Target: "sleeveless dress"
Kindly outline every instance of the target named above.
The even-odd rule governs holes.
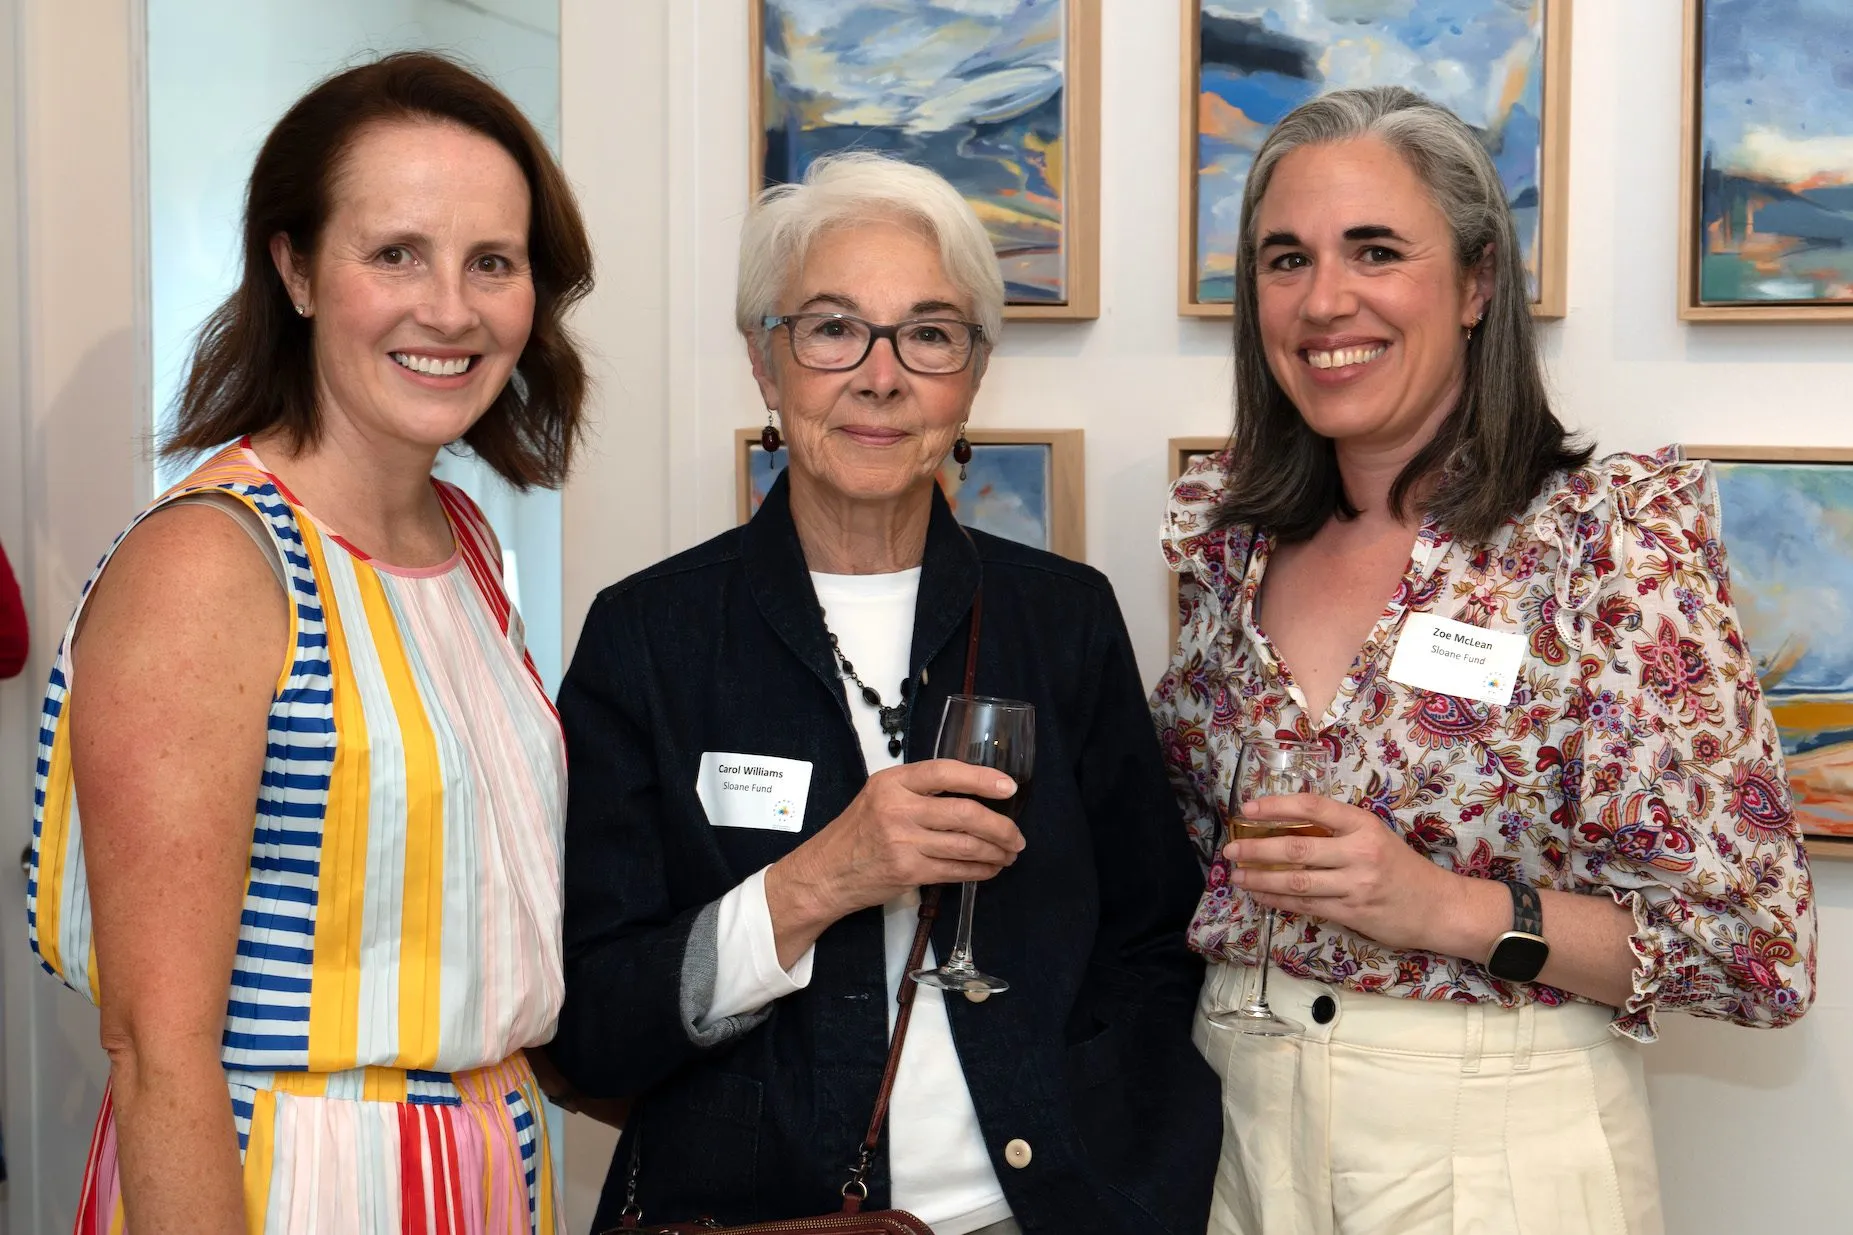
[[[465,1235],[563,1232],[540,1093],[520,1049],[550,1038],[561,1002],[561,871],[566,762],[558,722],[523,647],[520,620],[503,592],[492,532],[462,491],[434,480],[458,547],[451,561],[425,570],[400,569],[370,560],[301,507],[244,442],[219,453],[135,520],[186,496],[215,490],[245,504],[269,532],[291,593],[290,655],[273,694],[240,930],[221,1047],[241,1150],[248,1229],[254,1235],[396,1232]],[[40,728],[28,914],[29,942],[46,970],[96,1002],[99,988],[68,724],[73,616],[50,679]],[[118,1235],[123,1224],[112,1101],[106,1092],[86,1171],[77,1235]]]

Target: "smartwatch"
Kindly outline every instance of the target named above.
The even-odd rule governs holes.
[[[1510,982],[1533,982],[1549,960],[1550,946],[1543,936],[1542,908],[1536,889],[1524,882],[1503,881],[1511,895],[1513,906],[1513,926],[1496,940],[1484,967],[1493,977]]]

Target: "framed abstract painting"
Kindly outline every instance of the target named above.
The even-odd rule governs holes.
[[[1719,495],[1731,593],[1767,701],[1779,730],[1798,824],[1811,854],[1853,857],[1853,622],[1853,520],[1853,450],[1710,446],[1687,446],[1685,457],[1709,460]]]
[[[1188,316],[1228,315],[1232,310],[1241,199],[1253,158],[1275,124],[1300,103],[1333,89],[1382,85],[1405,85],[1453,110],[1479,135],[1504,182],[1529,271],[1534,316],[1553,319],[1565,315],[1571,0],[1452,0],[1447,4],[1351,0],[1182,0],[1179,313]]]
[[[799,180],[815,158],[847,150],[872,150],[930,167],[958,187],[987,229],[998,254],[1010,318],[1084,319],[1098,317],[1099,78],[1100,0],[747,0],[751,14],[751,189]]]
[[[965,480],[959,478],[959,466],[950,460],[940,469],[939,482],[961,524],[1079,561],[1086,561],[1084,430],[970,430],[966,434],[974,449]],[[735,430],[736,517],[743,524],[757,511],[788,461],[784,447],[769,457],[760,445],[761,428]]]
[[[1679,313],[1686,321],[1853,321],[1853,6],[1842,0],[1686,0]]]

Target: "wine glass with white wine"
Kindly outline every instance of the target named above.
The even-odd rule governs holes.
[[[1328,795],[1332,780],[1333,762],[1329,749],[1322,743],[1283,739],[1255,738],[1243,743],[1228,799],[1229,840],[1249,840],[1292,835],[1327,836],[1327,829],[1308,821],[1252,819],[1242,813],[1243,804],[1255,799],[1300,794]],[[1275,910],[1268,908],[1265,916],[1258,950],[1260,954],[1259,979],[1254,996],[1234,1009],[1211,1016],[1211,1020],[1251,1035],[1280,1037],[1300,1032],[1301,1026],[1274,1013],[1267,1002],[1267,985],[1276,920]],[[1244,864],[1247,869],[1264,870],[1297,869],[1289,864]]]

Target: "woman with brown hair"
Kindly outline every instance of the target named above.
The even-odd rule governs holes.
[[[93,578],[60,650],[45,703],[29,914],[32,945],[47,969],[98,1002],[111,1075],[88,1165],[78,1231],[201,1232],[558,1231],[562,1223],[538,1088],[522,1050],[550,1038],[561,999],[561,829],[566,775],[559,725],[525,654],[520,622],[501,587],[495,537],[469,498],[429,475],[438,451],[462,441],[517,487],[562,481],[580,428],[585,370],[561,318],[592,284],[589,248],[568,186],[533,128],[494,87],[442,57],[404,53],[333,76],[298,101],[268,135],[249,182],[242,283],[203,328],[169,452],[223,448],[133,522]]]

